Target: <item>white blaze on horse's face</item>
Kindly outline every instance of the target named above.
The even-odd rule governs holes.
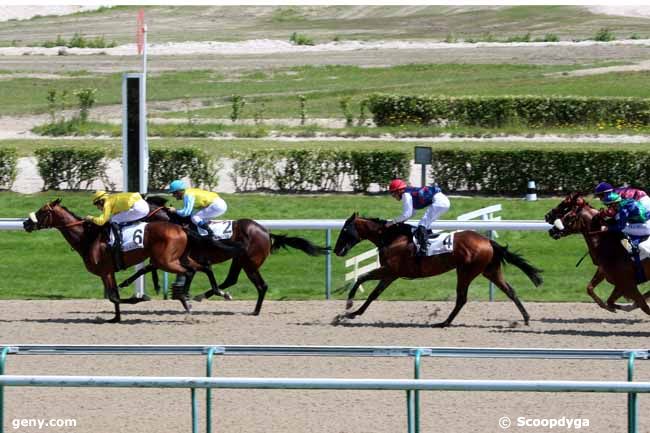
[[[37,223],[38,221],[36,216],[34,212],[30,212],[29,214],[29,218],[32,222]]]
[[[563,222],[559,218],[555,220],[553,224],[555,228],[556,228],[561,231],[565,229]]]

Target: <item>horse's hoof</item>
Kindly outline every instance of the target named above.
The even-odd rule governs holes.
[[[119,323],[121,320],[122,319],[118,316],[116,316],[111,319],[105,321],[104,323]]]
[[[353,304],[353,300],[348,300],[346,303],[346,310],[348,310],[352,308]]]
[[[228,292],[224,292],[223,296],[224,300],[230,301],[234,299],[233,298],[232,295]]]
[[[198,295],[194,297],[193,300],[197,302],[201,302],[205,297],[204,295]]]
[[[441,322],[432,325],[433,328],[445,328],[449,326],[450,324],[446,322]]]

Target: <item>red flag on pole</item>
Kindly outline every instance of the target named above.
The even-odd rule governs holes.
[[[142,55],[144,48],[144,9],[140,9],[137,18],[137,24],[136,39],[137,45],[138,55]]]

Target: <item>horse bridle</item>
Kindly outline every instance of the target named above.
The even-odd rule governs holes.
[[[54,225],[52,222],[52,215],[54,211],[53,207],[49,203],[44,206],[44,209],[46,212],[48,220],[48,224],[43,223],[43,225],[38,219],[35,212],[29,212],[29,219],[36,225],[36,229],[51,228],[59,229],[62,228],[67,228],[83,224],[85,220],[74,221],[74,222],[62,225]]]

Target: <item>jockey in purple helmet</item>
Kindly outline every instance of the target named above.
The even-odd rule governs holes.
[[[606,182],[601,182],[595,187],[594,195],[604,202],[606,195],[612,192],[616,193],[623,199],[632,199],[640,202],[646,209],[650,210],[650,196],[644,191],[640,189],[622,186],[617,188],[615,188],[610,184]]]
[[[613,222],[608,225],[608,230],[616,231],[620,231],[628,235],[634,240],[639,240],[644,237],[650,236],[650,213],[641,202],[631,199],[623,199],[618,193],[610,192],[603,199],[604,203],[615,211]]]
[[[426,232],[434,221],[438,219],[441,215],[448,211],[450,207],[449,199],[442,193],[440,188],[436,186],[427,186],[419,188],[415,187],[408,187],[407,183],[401,179],[394,179],[389,186],[389,191],[395,200],[402,201],[403,210],[401,215],[393,219],[387,226],[406,221],[415,214],[415,210],[420,209],[427,208],[424,215],[419,222],[415,234],[419,247],[416,255],[421,256],[426,255]]]

